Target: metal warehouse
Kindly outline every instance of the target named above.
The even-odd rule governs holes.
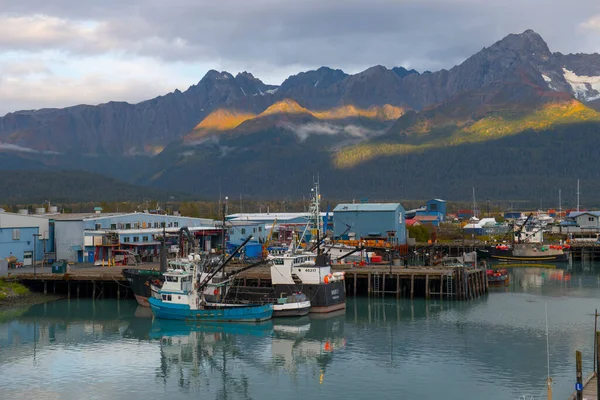
[[[340,204],[334,208],[334,236],[344,240],[383,239],[395,244],[406,244],[405,210],[400,203],[362,203],[360,204]]]

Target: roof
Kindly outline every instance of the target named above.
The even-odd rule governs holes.
[[[571,218],[575,218],[579,216],[587,214],[590,215],[598,217],[600,217],[600,211],[584,211],[580,212],[572,212],[568,214],[568,217]]]
[[[127,213],[104,213],[100,214],[94,213],[66,213],[62,214],[52,214],[46,215],[47,218],[52,219],[56,221],[80,221],[94,217],[96,218],[101,217],[110,217],[127,215]]]
[[[437,202],[441,202],[445,203],[447,201],[440,199],[436,199],[438,198],[430,200],[428,201],[430,202],[434,201]]]
[[[276,219],[279,221],[286,221],[299,218],[310,218],[311,214],[307,212],[302,212],[300,213],[241,213],[228,215],[227,219],[231,221],[272,221]],[[327,212],[320,212],[321,217],[325,217]],[[330,214],[331,217],[331,211]]]
[[[358,204],[339,204],[334,208],[334,212],[339,212],[376,211],[395,211],[399,208],[401,208],[401,203],[360,203]]]
[[[113,232],[119,234],[161,234],[164,230],[161,228],[149,228],[147,229],[128,229],[106,230],[85,230],[84,232],[94,235],[97,234],[105,234]],[[210,231],[218,229],[222,229],[212,226],[208,226],[204,227],[188,227],[189,232],[206,231]],[[181,228],[176,228],[173,227],[169,228],[165,228],[165,233],[179,233]]]
[[[428,215],[416,215],[413,219],[413,220],[417,220],[422,222],[425,221],[436,221],[440,218],[438,216]]]
[[[405,221],[407,226],[411,226],[415,225],[420,224],[420,221],[417,219],[408,219]]]
[[[233,226],[258,226],[263,225],[266,223],[262,221],[246,220],[240,220],[234,219],[232,220],[226,221],[226,225]]]

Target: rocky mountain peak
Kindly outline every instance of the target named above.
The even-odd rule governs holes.
[[[327,88],[336,83],[345,79],[348,75],[339,69],[333,69],[323,66],[316,70],[312,70],[293,75],[287,78],[280,86],[281,91],[286,91],[291,90],[297,87],[308,86],[323,89]]]

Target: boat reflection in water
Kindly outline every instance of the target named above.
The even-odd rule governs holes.
[[[224,398],[230,395],[246,397],[253,394],[253,385],[259,385],[263,378],[259,377],[265,373],[271,374],[283,371],[295,379],[301,366],[306,367],[307,375],[316,376],[322,384],[328,366],[332,361],[335,353],[346,346],[344,334],[345,309],[338,312],[321,315],[316,320],[311,316],[296,318],[276,319],[257,324],[239,323],[191,323],[183,321],[154,319],[149,330],[148,338],[152,341],[158,341],[160,350],[160,364],[155,375],[168,386],[176,381],[179,388],[210,393],[208,397]]]
[[[229,395],[240,395],[245,398],[249,396],[249,378],[244,369],[240,367],[240,361],[246,352],[245,345],[248,341],[253,342],[259,342],[270,338],[273,331],[273,325],[271,321],[259,323],[233,323],[189,322],[178,320],[165,320],[155,319],[152,323],[149,335],[150,340],[158,340],[160,349],[160,365],[155,376],[164,381],[165,386],[174,380],[180,388],[209,393],[217,398],[225,398]]]
[[[345,348],[346,344],[344,333],[345,310],[341,310],[328,314],[312,314],[308,317],[291,320],[285,320],[279,319],[275,320],[271,349],[271,368],[275,370],[282,369],[292,376],[296,378],[301,366],[311,368],[313,373],[319,373],[319,382],[323,383],[324,378],[327,367],[332,361],[334,357],[334,353]]]

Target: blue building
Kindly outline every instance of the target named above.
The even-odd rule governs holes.
[[[45,254],[53,250],[52,246],[49,222],[48,218],[41,215],[29,215],[26,210],[22,210],[18,213],[0,212],[0,258],[3,259],[13,256],[17,263],[21,263],[25,266],[32,265],[34,260],[39,262],[43,259]]]
[[[419,209],[415,211],[413,219],[414,218],[418,219],[421,223],[431,225],[437,227],[446,220],[447,211],[446,210],[446,201],[439,199],[433,199],[426,202],[426,206]]]
[[[265,223],[260,222],[232,221],[227,221],[227,242],[232,246],[238,246],[250,235],[252,235],[252,240],[248,243],[264,243],[268,233],[265,228]]]
[[[334,208],[334,237],[345,240],[378,239],[383,239],[396,244],[406,244],[405,210],[400,203],[365,203],[363,204],[340,204]]]

